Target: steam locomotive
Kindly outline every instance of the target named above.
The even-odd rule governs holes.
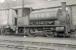
[[[33,10],[30,8],[18,8],[20,9],[16,8],[18,9],[13,9],[14,11],[14,15],[15,13],[17,17],[14,17],[14,25],[13,26],[9,25],[8,26],[6,29],[5,27],[3,32],[6,34],[20,35],[29,36],[47,36],[45,37],[52,36],[62,36],[60,37],[64,36],[63,37],[69,36],[68,37],[72,34],[70,33],[74,31],[71,30],[73,30],[71,26],[72,26],[71,22],[70,13],[69,15],[69,10],[66,9],[66,3],[64,2],[62,2],[62,6],[60,8],[52,9],[46,9],[48,8],[39,10]]]

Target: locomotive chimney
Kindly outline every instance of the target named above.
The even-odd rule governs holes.
[[[62,3],[62,14],[64,25],[66,22],[66,2],[62,2],[61,5]]]

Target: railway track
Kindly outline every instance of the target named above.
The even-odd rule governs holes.
[[[15,50],[18,49],[23,50],[21,49],[32,50],[58,50],[62,49],[63,50],[65,47],[65,50],[76,50],[76,40],[75,39],[71,39],[57,38],[45,38],[41,37],[43,38],[39,37],[34,37],[36,38],[32,37],[21,37],[7,36],[0,36],[0,48],[14,48]],[[1,39],[1,37],[2,37],[2,38]],[[45,41],[44,42],[44,40],[45,40]],[[62,43],[62,41],[63,41],[63,42]]]

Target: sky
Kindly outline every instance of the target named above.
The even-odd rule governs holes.
[[[0,3],[2,3],[6,0],[0,0]]]

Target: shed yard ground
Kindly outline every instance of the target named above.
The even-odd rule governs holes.
[[[74,38],[55,38],[41,37],[27,37],[13,36],[2,36],[1,34],[0,39],[0,48],[1,48],[4,47],[9,48],[5,50],[7,50],[10,48],[13,50],[21,49],[32,50],[76,50],[76,39]],[[3,49],[4,49],[5,48],[3,48]]]

